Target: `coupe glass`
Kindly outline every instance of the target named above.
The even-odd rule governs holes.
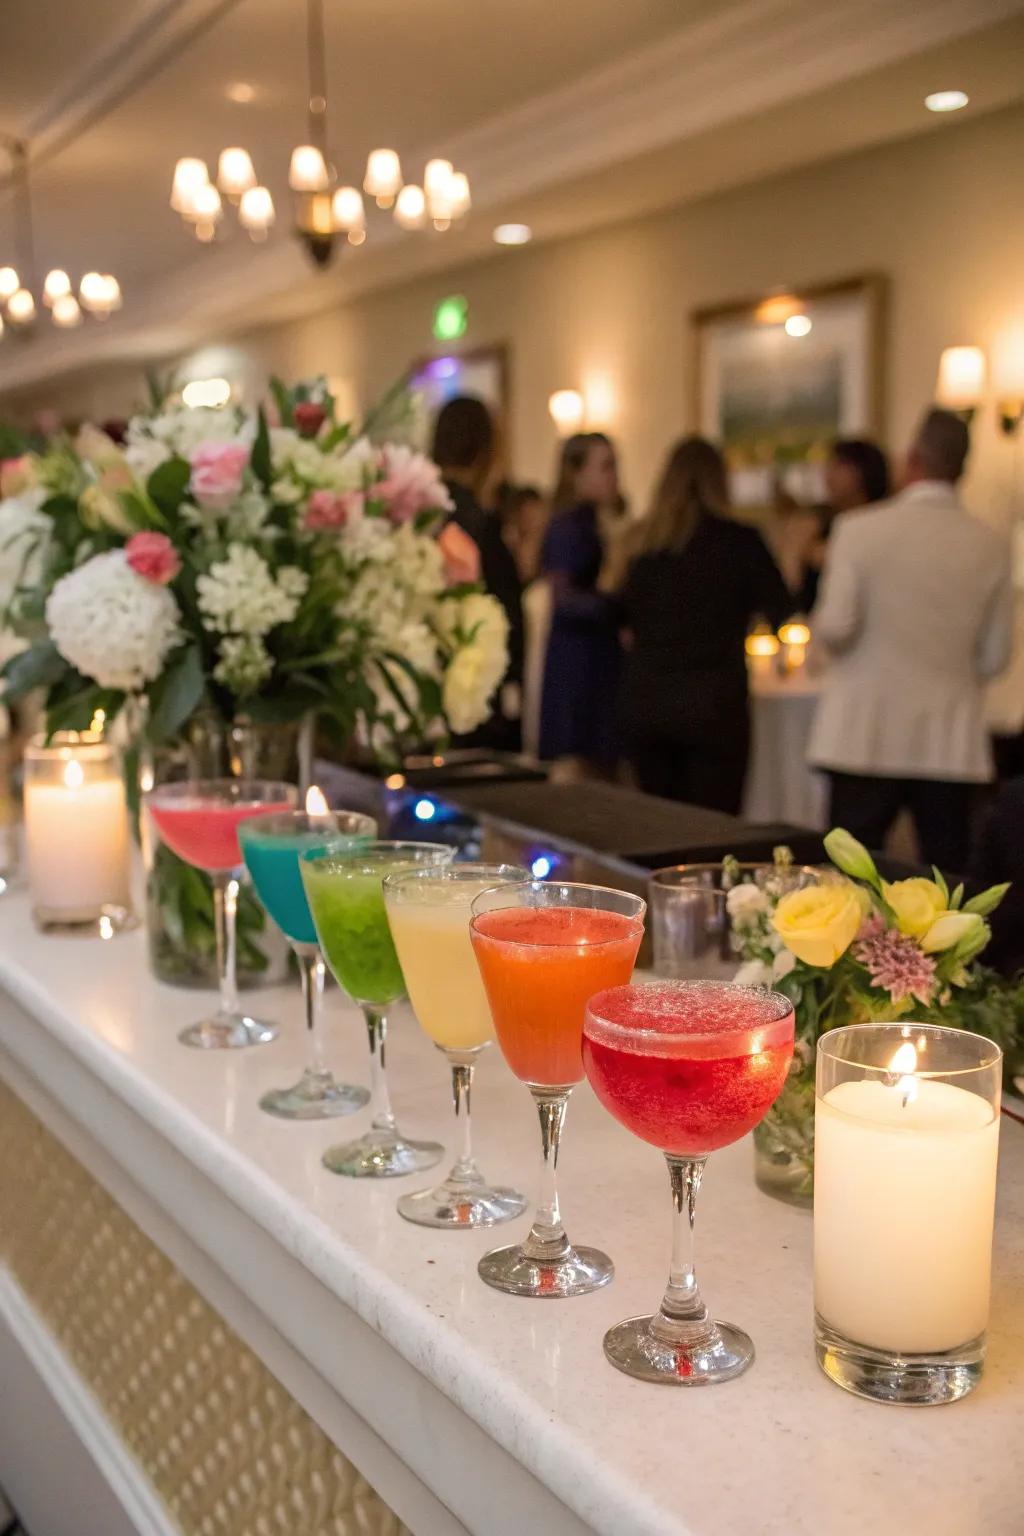
[[[580,1043],[586,1002],[596,992],[629,980],[643,933],[644,900],[632,895],[598,886],[528,882],[485,890],[472,903],[471,936],[501,1049],[513,1073],[529,1087],[539,1112],[543,1160],[541,1196],[527,1242],[487,1252],[478,1266],[481,1277],[495,1288],[516,1295],[559,1297],[590,1293],[613,1278],[613,1262],[600,1250],[570,1246],[561,1218],[556,1183],[557,1158],[569,1095],[584,1075]]]
[[[393,1177],[435,1166],[445,1150],[438,1143],[409,1140],[399,1132],[391,1107],[386,1076],[387,1009],[405,995],[405,985],[385,911],[382,883],[387,875],[423,866],[444,866],[452,860],[454,849],[443,844],[375,841],[357,849],[305,853],[300,860],[301,875],[324,958],[339,984],[363,1010],[368,1032],[371,1057],[371,1130],[359,1139],[329,1148],[321,1160],[330,1171],[352,1177]]]
[[[369,1095],[366,1089],[338,1082],[324,1061],[322,1006],[325,967],[298,866],[302,854],[366,845],[376,837],[377,825],[371,817],[346,810],[315,812],[295,810],[277,815],[254,818],[240,824],[239,840],[245,861],[262,904],[287,937],[299,964],[311,1060],[296,1085],[267,1092],[260,1100],[260,1108],[281,1118],[304,1120],[331,1118],[352,1113],[367,1103]]]
[[[743,1372],[753,1360],[754,1346],[744,1331],[711,1318],[696,1283],[693,1252],[695,1202],[708,1154],[739,1139],[759,1122],[781,1091],[793,1053],[794,1017],[792,1002],[780,994],[713,981],[689,981],[613,988],[593,996],[587,1006],[583,1045],[585,1072],[599,1100],[627,1129],[664,1152],[668,1164],[673,1206],[673,1243],[668,1286],[656,1315],[631,1318],[612,1328],[603,1339],[606,1356],[619,1370],[639,1379],[686,1386],[725,1381]]]
[[[520,1216],[527,1206],[524,1197],[512,1189],[488,1185],[473,1158],[471,1135],[471,1089],[476,1059],[493,1039],[493,1023],[470,938],[471,902],[490,887],[530,881],[527,869],[509,864],[460,863],[441,868],[426,867],[386,877],[383,887],[388,919],[411,1002],[421,1027],[445,1055],[451,1067],[456,1124],[462,1122],[462,1145],[457,1159],[441,1185],[401,1197],[396,1208],[403,1217],[418,1224],[437,1228],[489,1226]]]
[[[188,1046],[204,1049],[238,1048],[275,1039],[278,1028],[241,1012],[236,983],[236,917],[239,886],[238,868],[243,863],[237,828],[243,821],[293,809],[299,795],[295,785],[279,781],[230,779],[189,780],[157,785],[145,795],[149,814],[164,843],[186,863],[210,874],[213,891],[215,932],[220,1000],[218,1011],[184,1030],[178,1038]]]

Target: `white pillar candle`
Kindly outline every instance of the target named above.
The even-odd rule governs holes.
[[[998,1110],[975,1092],[913,1075],[839,1082],[816,1104],[814,1217],[815,1307],[822,1320],[845,1339],[893,1354],[929,1354],[957,1348],[983,1335],[987,1326],[999,1123]]]
[[[126,795],[114,753],[106,744],[65,742],[51,746],[32,745],[27,752],[24,799],[26,856],[30,894],[34,909],[43,920],[57,922],[87,922],[96,918],[104,906],[129,906],[129,851]]]

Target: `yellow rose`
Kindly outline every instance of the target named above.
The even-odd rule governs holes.
[[[925,953],[938,953],[952,948],[968,937],[980,938],[986,927],[981,915],[960,911],[943,911],[929,927],[921,942],[921,947]]]
[[[883,896],[894,912],[900,932],[910,937],[921,938],[947,908],[947,902],[940,888],[934,881],[924,878],[911,878],[891,883],[883,882]]]
[[[790,892],[780,899],[771,923],[787,948],[802,962],[822,968],[830,968],[847,951],[863,921],[863,907],[856,887],[844,880],[832,880]]]

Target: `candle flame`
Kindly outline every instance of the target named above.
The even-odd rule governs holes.
[[[65,786],[70,790],[80,789],[84,782],[84,772],[82,764],[72,759],[66,763],[63,775]]]
[[[894,1075],[900,1074],[895,1087],[902,1097],[902,1107],[906,1108],[908,1104],[916,1100],[919,1091],[917,1078],[914,1074],[917,1067],[917,1051],[911,1041],[906,1041],[895,1052],[889,1064],[888,1071]]]
[[[89,734],[99,735],[103,734],[106,717],[105,709],[97,708],[94,712],[89,728]]]
[[[307,791],[305,799],[305,812],[310,815],[323,815],[329,810],[326,799],[319,787],[312,784]]]

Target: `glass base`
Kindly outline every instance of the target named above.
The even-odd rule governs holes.
[[[396,1177],[425,1170],[436,1165],[444,1154],[443,1146],[435,1142],[407,1140],[399,1134],[371,1130],[360,1139],[330,1147],[322,1157],[323,1166],[333,1173],[353,1178],[381,1178]]]
[[[875,1401],[914,1406],[925,1406],[956,1401],[974,1389],[982,1377],[985,1347],[984,1335],[953,1350],[928,1354],[893,1355],[881,1350],[851,1342],[834,1330],[816,1313],[815,1320],[815,1346],[818,1363],[829,1378],[846,1391]]]
[[[614,1276],[614,1267],[611,1259],[601,1251],[588,1247],[570,1248],[555,1260],[542,1262],[529,1258],[521,1244],[488,1251],[478,1264],[478,1274],[489,1285],[508,1294],[535,1297],[566,1297],[587,1294],[609,1283]]]
[[[514,1219],[526,1211],[526,1200],[521,1194],[509,1188],[491,1187],[482,1182],[460,1182],[446,1181],[435,1188],[405,1195],[397,1201],[398,1213],[410,1222],[433,1228],[462,1228],[489,1227]]]
[[[298,1083],[289,1088],[268,1091],[260,1098],[260,1108],[275,1117],[293,1120],[315,1120],[345,1116],[361,1109],[369,1100],[369,1092],[363,1088],[338,1082],[330,1072],[307,1070]]]
[[[241,1014],[228,1014],[219,1012],[208,1019],[199,1021],[180,1032],[178,1038],[180,1042],[188,1047],[205,1050],[239,1049],[249,1046],[269,1043],[277,1037],[278,1026]]]
[[[697,1386],[730,1380],[744,1372],[754,1361],[754,1345],[747,1334],[730,1324],[715,1322],[713,1336],[702,1343],[689,1346],[660,1341],[651,1331],[655,1318],[650,1315],[627,1319],[609,1330],[604,1337],[604,1351],[607,1358],[617,1369],[637,1379],[677,1386]]]
[[[123,932],[131,931],[138,926],[138,919],[130,908],[118,905],[107,905],[85,916],[70,915],[57,910],[37,906],[33,907],[32,915],[38,929],[45,934],[81,937],[93,937],[108,940]]]

